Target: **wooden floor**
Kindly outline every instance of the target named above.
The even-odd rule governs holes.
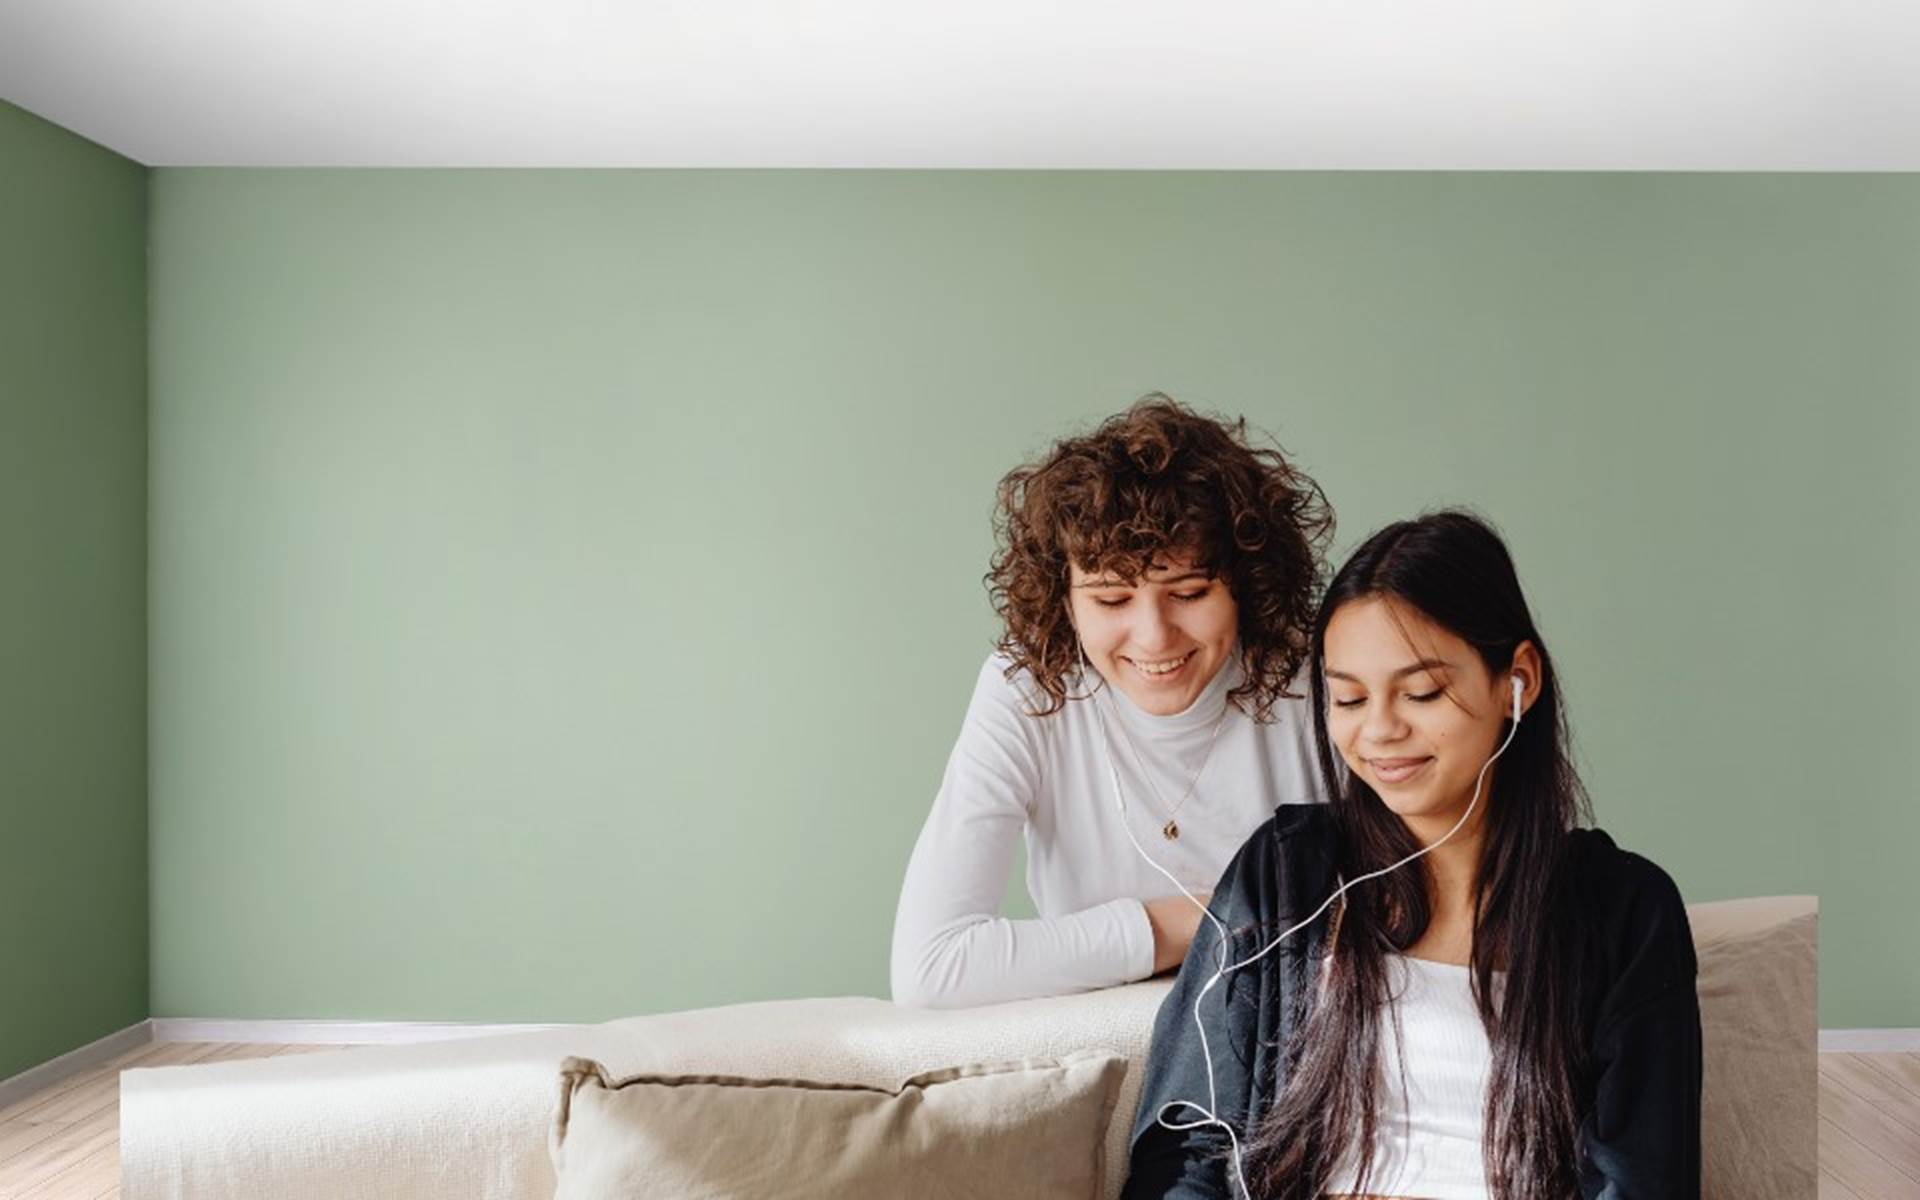
[[[100,1067],[84,1071],[0,1109],[0,1200],[42,1200],[120,1196],[118,1129],[118,1073],[124,1068],[174,1065],[343,1049],[339,1046],[290,1046],[254,1044],[155,1042],[130,1052]]]
[[[152,1043],[102,1066],[74,1076],[0,1110],[0,1200],[89,1199],[119,1196],[118,1133],[118,1073],[126,1067],[157,1066],[341,1049],[345,1047],[199,1043]],[[1819,1200],[1920,1200],[1920,1053],[1824,1053],[1820,1060]]]
[[[1819,1200],[1920,1200],[1920,1053],[1828,1053],[1820,1054]]]

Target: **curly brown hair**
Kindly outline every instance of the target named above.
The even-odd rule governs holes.
[[[1079,645],[1068,615],[1069,563],[1134,584],[1167,554],[1192,554],[1197,567],[1225,581],[1238,607],[1238,630],[1246,679],[1228,695],[1229,701],[1264,723],[1304,661],[1334,519],[1323,492],[1311,478],[1290,463],[1282,450],[1250,446],[1244,417],[1228,422],[1204,416],[1156,391],[1086,435],[1060,440],[1044,458],[1012,469],[999,483],[994,518],[997,545],[985,582],[1004,629],[996,647],[1013,660],[1007,678],[1025,668],[1048,700],[1031,715],[1044,717],[1065,707],[1068,677],[1079,660]]]

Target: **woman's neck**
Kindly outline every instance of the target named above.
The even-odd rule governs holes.
[[[1432,847],[1423,857],[1431,887],[1431,899],[1436,915],[1443,916],[1472,912],[1484,841],[1484,805],[1476,807],[1470,819],[1448,838],[1447,833],[1460,821],[1459,809],[1444,815],[1404,818],[1409,830],[1422,847]]]
[[[1429,915],[1425,931],[1404,951],[1410,957],[1458,965],[1470,965],[1473,951],[1475,922],[1474,896],[1482,844],[1481,831],[1476,821],[1466,826],[1443,844],[1435,847],[1420,860],[1428,887]],[[1407,823],[1423,845],[1432,845],[1444,836],[1458,818],[1454,817],[1425,834],[1413,820]]]

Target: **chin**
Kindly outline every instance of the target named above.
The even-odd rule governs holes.
[[[1127,692],[1128,697],[1141,710],[1154,716],[1169,716],[1183,711],[1192,704],[1193,696],[1170,698],[1163,696],[1142,696],[1134,692]]]
[[[1402,819],[1438,819],[1450,817],[1457,819],[1459,812],[1429,793],[1396,793],[1382,790],[1379,785],[1369,783],[1385,808]]]
[[[1383,806],[1390,812],[1402,818],[1430,816],[1430,806],[1422,799],[1396,796],[1380,791],[1376,786],[1375,791]]]

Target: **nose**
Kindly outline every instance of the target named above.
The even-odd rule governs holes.
[[[1132,639],[1143,654],[1148,654],[1173,650],[1178,639],[1177,627],[1161,604],[1142,604],[1138,608],[1135,625],[1131,631]]]
[[[1365,707],[1360,732],[1362,741],[1378,745],[1390,744],[1407,734],[1407,725],[1396,711],[1389,698],[1369,700]]]

